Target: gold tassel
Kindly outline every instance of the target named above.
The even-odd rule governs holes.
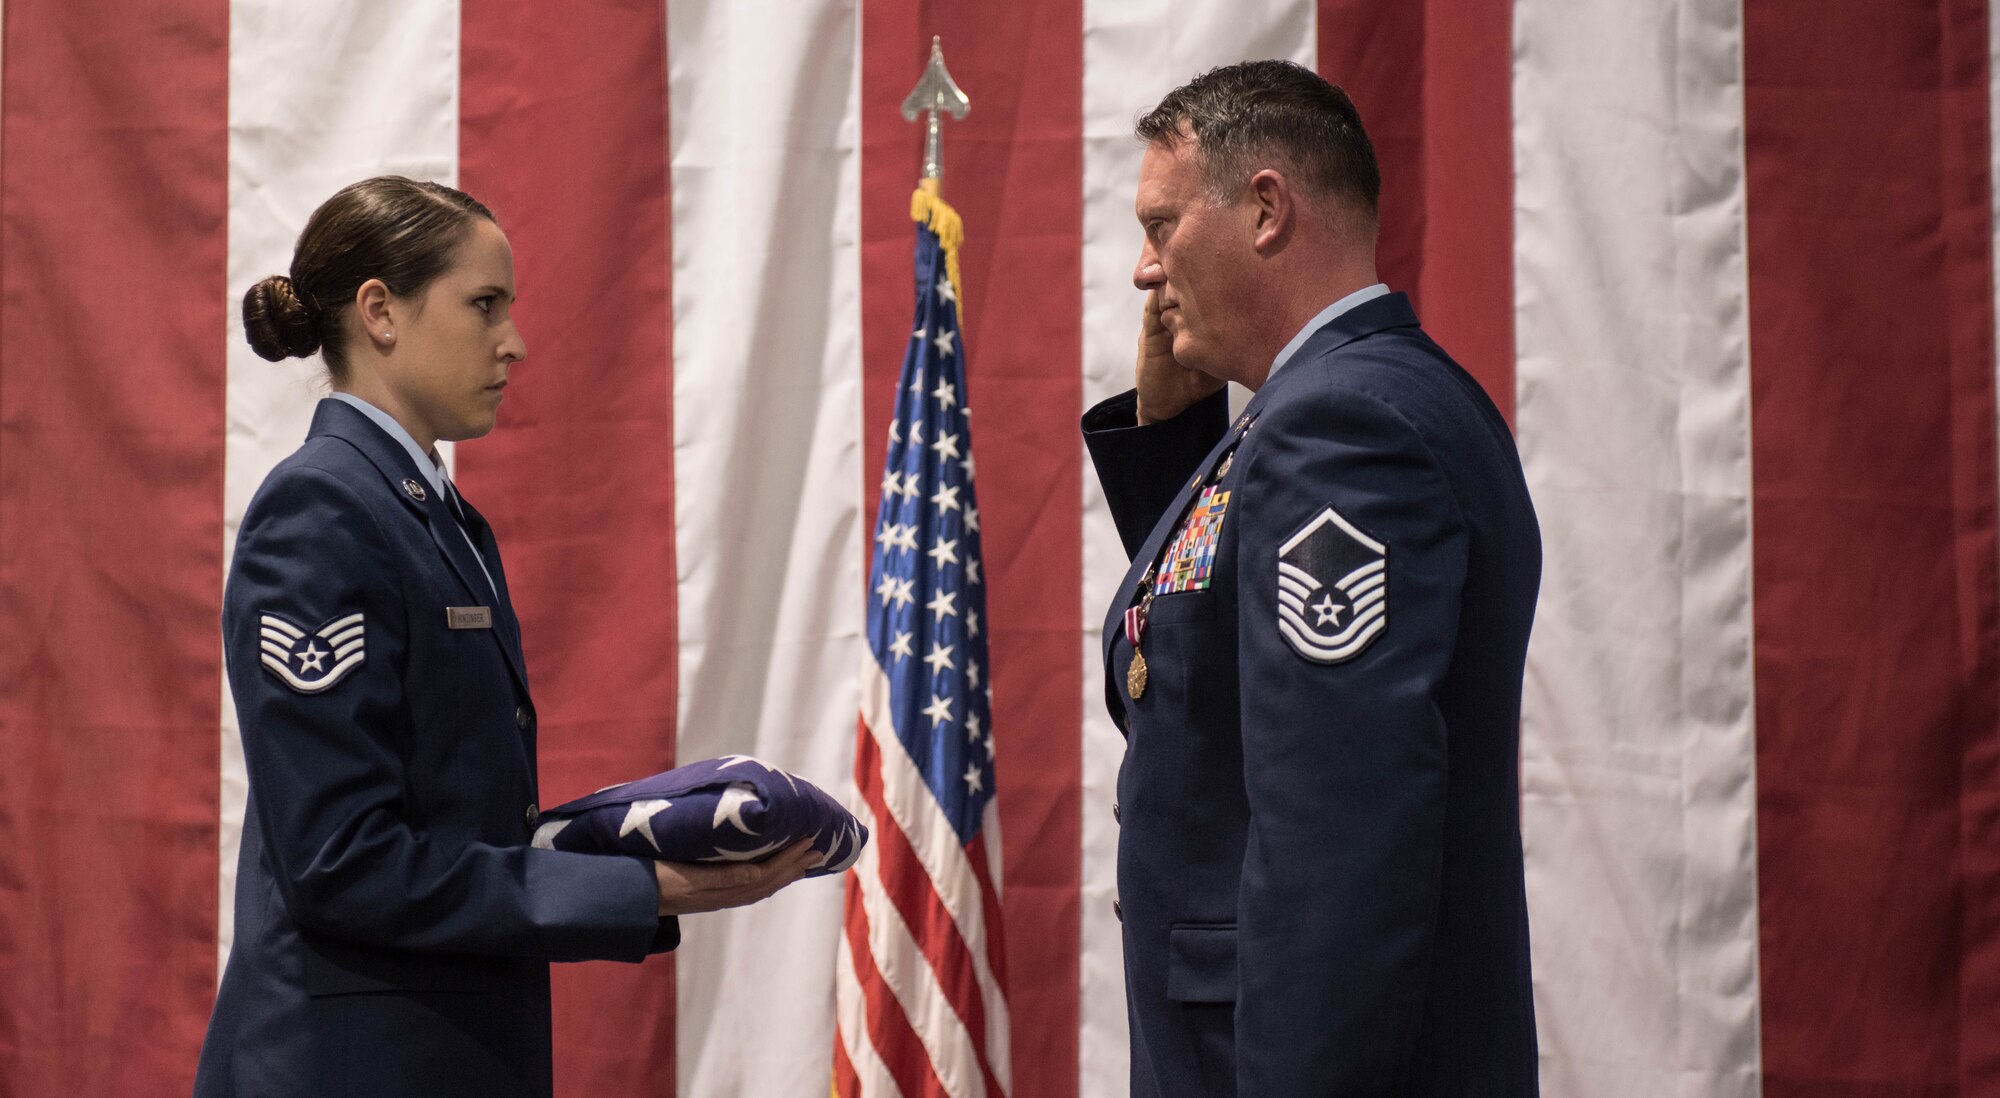
[[[941,196],[937,179],[925,179],[912,194],[911,214],[914,221],[927,225],[939,238],[946,257],[947,274],[958,300],[960,329],[965,328],[965,303],[959,258],[959,249],[963,239],[963,226],[961,216]]]

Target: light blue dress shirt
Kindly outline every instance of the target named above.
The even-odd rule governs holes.
[[[459,513],[455,492],[440,462],[421,450],[412,436],[390,415],[361,398],[347,392],[333,392],[331,396],[357,409],[403,447],[431,486],[455,513]],[[455,523],[472,552],[497,600],[498,592],[486,564],[462,523]]]
[[[1333,303],[1314,316],[1284,347],[1276,357],[1266,379],[1275,374],[1298,350],[1307,340],[1323,326],[1359,305],[1389,293],[1389,289],[1384,283],[1377,283],[1347,295]]]

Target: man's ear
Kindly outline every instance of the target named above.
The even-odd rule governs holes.
[[[1253,246],[1258,253],[1267,255],[1284,246],[1293,230],[1297,215],[1295,196],[1289,180],[1275,169],[1263,169],[1252,176],[1247,186],[1247,196],[1252,216]]]

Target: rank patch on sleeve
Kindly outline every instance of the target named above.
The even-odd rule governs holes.
[[[1322,663],[1339,663],[1357,656],[1387,628],[1387,546],[1356,528],[1329,505],[1278,548],[1278,629],[1294,650],[1305,659]]]
[[[265,613],[260,616],[260,643],[262,664],[270,672],[297,692],[315,694],[327,690],[364,662],[365,652],[364,616],[359,612],[340,616],[309,633],[277,614]]]

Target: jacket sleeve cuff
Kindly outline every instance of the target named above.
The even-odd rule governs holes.
[[[1136,554],[1182,486],[1229,428],[1228,391],[1218,391],[1173,418],[1141,426],[1136,421],[1136,389],[1098,403],[1084,414],[1081,423],[1085,441],[1128,557]]]

